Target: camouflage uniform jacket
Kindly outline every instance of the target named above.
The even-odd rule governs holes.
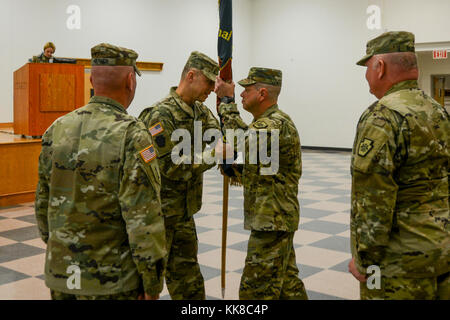
[[[441,106],[417,87],[417,81],[404,81],[393,86],[382,99],[373,104],[364,112],[359,121],[353,149],[351,168],[352,178],[351,247],[359,273],[366,274],[365,269],[371,265],[379,265],[383,276],[412,277],[412,278],[433,277],[449,271],[450,244],[449,229],[449,183],[448,176],[450,137],[449,116]]]
[[[45,271],[46,283],[49,288],[66,293],[84,295],[100,295],[120,293],[136,289],[143,283],[144,290],[150,294],[158,294],[162,289],[162,279],[161,268],[162,258],[166,255],[164,223],[160,203],[160,177],[156,159],[151,160],[151,154],[142,151],[152,145],[152,139],[143,123],[128,114],[119,103],[106,97],[94,96],[87,105],[56,120],[47,130],[42,139],[42,149],[39,160],[39,179],[36,195],[35,211],[41,237],[47,245]],[[73,264],[81,269],[81,290],[68,290],[67,281],[70,276],[67,271]]]
[[[194,162],[195,150],[195,139],[202,140],[204,132],[209,129],[216,129],[220,131],[219,123],[207,106],[197,101],[193,108],[185,103],[176,92],[177,87],[172,87],[168,96],[150,107],[143,110],[139,117],[148,127],[155,141],[162,180],[161,198],[163,214],[167,217],[174,216],[182,216],[189,217],[199,211],[202,204],[203,172],[215,166],[215,163],[210,164],[200,161]],[[172,150],[176,144],[171,139],[172,133],[178,129],[183,129],[191,135],[191,155],[183,155],[182,160],[190,159],[190,163],[174,163],[171,156]],[[213,152],[207,150],[205,142],[201,142],[202,157]],[[194,133],[194,122],[201,124],[201,132]]]
[[[41,54],[37,56],[33,56],[30,60],[30,62],[35,63],[51,63],[49,58],[48,58],[43,54],[45,53],[41,53]]]
[[[300,139],[295,125],[288,115],[282,111],[275,105],[266,110],[260,117],[248,126],[243,121],[235,104],[226,104],[222,103],[219,107],[219,112],[225,129],[241,129],[246,131],[245,146],[245,161],[243,169],[242,178],[244,189],[244,228],[248,230],[263,231],[287,231],[292,232],[298,229],[299,215],[298,186],[302,171]],[[261,170],[271,165],[264,165],[259,161],[250,161],[249,133],[252,131],[257,133],[259,145],[263,140],[260,130],[267,131],[267,156],[275,156],[271,151],[271,134],[277,129],[279,133],[279,166],[278,171],[268,175],[261,174]]]

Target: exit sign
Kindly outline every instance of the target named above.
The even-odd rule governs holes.
[[[433,50],[433,59],[447,59],[447,50]]]

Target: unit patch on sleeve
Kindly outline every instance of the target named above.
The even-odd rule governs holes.
[[[160,135],[155,138],[155,140],[156,144],[161,148],[165,147],[166,144],[165,137],[164,135]]]
[[[143,160],[147,163],[151,161],[156,158],[156,153],[155,149],[153,145],[150,145],[150,146],[146,148],[141,151],[140,150],[140,154]]]
[[[257,121],[253,123],[253,127],[257,129],[262,129],[267,128],[268,125],[263,121]]]
[[[364,138],[360,143],[358,149],[358,155],[362,157],[364,157],[370,152],[373,147],[374,142],[371,140],[367,138]]]
[[[164,131],[162,124],[159,122],[157,123],[153,126],[150,128],[149,129],[150,132],[152,136],[154,136]]]

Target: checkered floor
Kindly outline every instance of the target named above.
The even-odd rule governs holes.
[[[303,159],[303,173],[300,183],[300,192],[299,197],[301,206],[300,227],[294,239],[297,261],[300,271],[300,277],[304,282],[310,299],[321,300],[328,299],[359,299],[359,284],[347,271],[347,265],[350,259],[349,232],[350,193],[351,182],[349,169],[350,163],[350,154],[304,151],[302,155]],[[0,208],[0,299],[50,299],[49,291],[45,286],[43,279],[45,245],[38,236],[32,203],[12,207]],[[205,173],[204,203],[200,212],[195,215],[199,242],[199,260],[205,281],[207,299],[221,299],[220,279],[222,207],[222,178],[217,170],[213,169]],[[243,230],[243,195],[241,187],[230,187],[228,233],[226,299],[238,299],[238,288],[246,254],[249,231]],[[170,299],[165,287],[160,299]]]

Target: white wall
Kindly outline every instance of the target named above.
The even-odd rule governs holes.
[[[2,48],[0,51],[0,123],[5,122],[12,122],[13,116],[13,108],[12,99],[13,95],[12,74],[12,49],[11,15],[12,1],[8,1],[0,0],[0,41]]]
[[[356,125],[360,115],[376,98],[370,95],[368,86],[365,79],[365,68],[356,66],[355,62],[365,54],[366,42],[387,30],[405,30],[414,32],[418,43],[450,41],[450,0],[314,0],[253,0],[252,49],[251,64],[282,69],[284,82],[279,104],[294,120],[300,133],[302,145],[309,146],[336,147],[352,148]],[[369,31],[366,25],[368,15],[365,10],[372,4],[380,6],[382,13],[382,30]]]
[[[364,77],[365,69],[354,64],[365,54],[365,44],[368,38],[375,35],[366,28],[366,14],[367,2],[358,0],[319,0],[315,1],[297,0],[254,0],[253,20],[258,23],[253,24],[252,63],[256,65],[281,69],[283,73],[283,86],[278,105],[292,117],[299,130],[302,146],[352,147],[356,124],[360,115],[373,99],[368,93],[368,87]]]
[[[146,106],[150,105],[167,95],[171,86],[177,85],[183,67],[191,51],[198,50],[217,60],[218,5],[217,1],[207,0],[90,0],[1,0],[0,17],[0,32],[2,47],[0,59],[2,66],[0,77],[0,99],[1,103],[0,122],[13,122],[12,84],[13,72],[27,62],[29,58],[41,52],[44,44],[48,41],[53,41],[56,46],[56,57],[90,58],[90,48],[102,41],[133,49],[139,53],[138,61],[164,62],[163,72],[144,72],[142,77],[138,79],[138,86],[135,99],[127,111],[136,116]],[[250,56],[248,45],[250,38],[249,29],[250,1],[234,1],[234,55],[240,58],[232,61],[235,77],[243,77],[247,71],[241,68],[247,68]],[[67,30],[66,21],[69,16],[66,12],[67,7],[73,4],[81,7],[81,30]],[[207,102],[210,107],[215,109],[215,95],[211,94]]]
[[[416,43],[438,42],[445,41],[450,41],[450,0],[384,0],[384,11],[383,11],[385,27],[390,30],[406,30],[414,33],[416,37]]]
[[[433,87],[431,76],[434,75],[450,75],[450,59],[440,60],[433,60],[432,52],[419,52],[418,55],[418,61],[420,68],[419,86],[427,93],[433,96],[434,93],[432,91]],[[446,77],[446,88],[450,88],[449,77]]]
[[[244,78],[252,65],[283,69],[283,86],[279,104],[294,120],[300,133],[303,146],[352,147],[356,123],[361,113],[375,98],[369,94],[364,75],[365,68],[356,66],[355,62],[365,54],[365,43],[385,30],[407,30],[415,33],[417,43],[450,41],[450,0],[234,0],[234,78],[238,80]],[[170,87],[178,83],[181,70],[191,50],[201,50],[215,59],[217,52],[218,13],[216,0],[0,0],[0,38],[2,45],[0,52],[0,122],[13,122],[12,79],[13,71],[19,68],[33,55],[39,54],[45,41],[53,41],[56,45],[56,57],[90,58],[90,47],[101,42],[109,42],[136,50],[140,56],[138,60],[164,62],[163,72],[146,72],[139,80],[137,94],[128,112],[136,116],[143,108],[166,96]],[[82,12],[82,30],[69,31],[66,27],[66,9],[71,4],[80,5]],[[366,9],[371,3],[382,7],[382,30],[369,31],[366,26],[367,15]],[[213,109],[215,104],[213,93],[206,103]],[[250,122],[251,116],[243,110],[244,119]],[[237,97],[243,89],[237,85]]]

